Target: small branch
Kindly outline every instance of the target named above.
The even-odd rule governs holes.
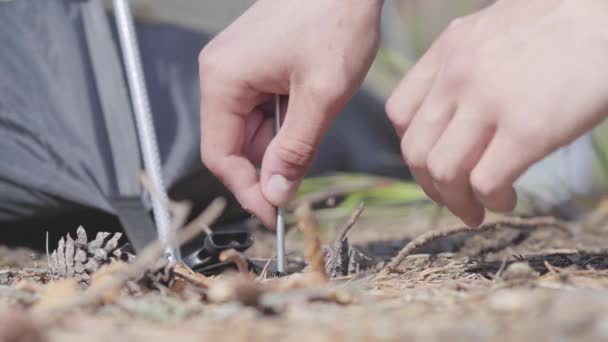
[[[361,203],[352,213],[350,218],[340,230],[340,232],[335,242],[336,246],[340,244],[345,240],[348,233],[353,226],[354,226],[365,209],[363,203]]]
[[[297,209],[295,213],[298,223],[298,227],[303,233],[305,241],[305,255],[310,267],[311,274],[315,275],[322,282],[326,282],[328,278],[325,268],[325,260],[322,246],[319,235],[319,228],[318,223],[309,204],[304,204]]]
[[[180,277],[191,284],[198,287],[204,288],[208,288],[211,286],[212,280],[209,278],[199,273],[195,272],[191,269],[183,264],[179,263],[172,270],[174,274]]]
[[[220,252],[219,259],[222,262],[230,262],[234,263],[237,267],[239,273],[249,274],[249,266],[247,261],[243,255],[234,249],[231,249]]]
[[[269,267],[273,259],[273,258],[277,258],[275,257],[271,258],[265,263],[265,264],[262,270],[256,280],[261,281],[267,279],[268,271],[269,271]]]
[[[446,237],[465,232],[483,232],[496,229],[505,228],[523,229],[524,230],[535,229],[539,227],[552,227],[566,232],[571,235],[571,232],[566,225],[560,221],[552,217],[540,217],[536,218],[507,218],[496,221],[483,224],[478,227],[472,227],[461,225],[456,226],[442,230],[429,231],[421,235],[408,243],[391,261],[384,269],[382,273],[391,273],[400,266],[403,261],[417,249],[437,239]]]

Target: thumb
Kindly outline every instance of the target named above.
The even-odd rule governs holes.
[[[293,198],[302,179],[314,160],[320,141],[343,104],[338,97],[329,97],[321,92],[314,91],[292,90],[284,121],[277,135],[270,143],[267,148],[262,162],[260,178],[263,196],[274,206],[283,206]]]

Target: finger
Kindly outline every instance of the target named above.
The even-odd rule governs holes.
[[[494,132],[493,128],[487,120],[475,110],[466,106],[462,106],[455,115],[431,151],[428,158],[428,168],[436,188],[447,207],[467,224],[473,226],[477,226],[483,222],[484,214],[484,209],[472,190],[469,179],[470,173],[479,160]]]
[[[212,90],[202,85],[201,100],[201,154],[203,162],[211,172],[215,174],[235,196],[244,209],[258,216],[267,227],[274,227],[276,209],[266,200],[262,193],[257,173],[253,164],[245,157],[243,152],[246,135],[246,122],[244,116],[231,109],[229,104],[222,96],[213,96]]]
[[[266,101],[261,105],[250,115],[248,115],[247,124],[247,134],[248,138],[244,148],[245,150],[245,155],[256,167],[260,167],[263,159],[264,154],[268,146],[276,134],[276,126],[274,114],[275,107],[273,95],[270,100]],[[289,97],[283,96],[281,99],[281,122],[283,122],[286,114],[286,110],[289,102]]]
[[[453,115],[455,108],[440,89],[441,85],[439,83],[431,92],[415,117],[403,137],[401,147],[404,158],[412,173],[429,197],[438,202],[443,203],[442,195],[435,188],[433,180],[428,171],[428,157],[433,147],[449,123]]]
[[[278,133],[267,148],[262,164],[261,175],[262,189],[265,196],[270,202],[277,206],[285,205],[294,195],[301,180],[312,163],[321,140],[334,118],[345,101],[339,99],[342,94],[331,95],[302,87],[297,87],[291,91],[285,119]]]
[[[263,120],[252,134],[250,139],[245,147],[245,156],[257,167],[261,166],[264,154],[268,146],[274,137],[275,133],[275,127],[274,118],[266,117]]]
[[[414,116],[419,110],[430,91],[444,59],[450,50],[455,29],[452,27],[447,29],[433,44],[429,49],[411,69],[397,86],[388,100],[386,104],[386,111],[399,136],[402,137]]]
[[[409,168],[412,175],[417,184],[421,187],[427,196],[437,203],[443,205],[443,200],[440,193],[436,189],[432,178],[426,167],[420,168],[410,166]]]
[[[480,160],[471,173],[471,183],[476,196],[484,206],[493,210],[506,212],[514,209],[517,201],[517,197],[512,185],[523,172],[535,162],[541,159],[543,155],[536,146],[534,141],[525,138],[521,138],[507,130],[498,129],[492,140],[483,154]]]

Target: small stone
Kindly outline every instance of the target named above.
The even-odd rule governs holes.
[[[540,275],[526,262],[517,262],[508,266],[501,276],[502,279],[507,281],[516,280],[529,280],[537,278]]]

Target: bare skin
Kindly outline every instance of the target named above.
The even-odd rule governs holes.
[[[517,202],[512,183],[533,163],[579,136],[601,121],[608,114],[608,73],[605,66],[608,56],[608,2],[601,0],[503,0],[478,13],[455,21],[403,80],[387,103],[387,111],[402,139],[403,157],[418,181],[431,198],[444,204],[470,226],[481,224],[486,209],[510,212]],[[292,196],[314,157],[321,138],[336,115],[358,89],[377,51],[381,0],[310,0],[260,0],[240,18],[211,42],[200,54],[202,139],[201,152],[205,165],[224,182],[245,208],[257,216],[269,227],[274,225],[275,206],[285,204]],[[273,138],[272,102],[275,92],[288,98],[283,127],[277,137]],[[255,166],[261,166],[259,177]]]
[[[512,183],[530,166],[558,148],[571,142],[600,122],[608,114],[608,72],[605,67],[608,56],[608,3],[600,0],[503,0],[475,15],[455,21],[399,85],[387,103],[387,112],[402,137],[402,152],[417,181],[431,198],[442,203],[469,225],[478,225],[483,222],[485,208],[501,212],[511,211],[517,205]]]
[[[285,204],[294,194],[300,181],[313,160],[322,136],[337,114],[358,89],[377,51],[382,1],[376,0],[306,0],[260,0],[223,32],[218,35],[200,54],[202,153],[203,162],[234,194],[244,208],[257,216],[270,228],[275,224],[275,206]],[[279,134],[274,139],[273,94],[283,94],[288,100],[284,122]],[[261,166],[260,176],[256,172],[256,166]]]

